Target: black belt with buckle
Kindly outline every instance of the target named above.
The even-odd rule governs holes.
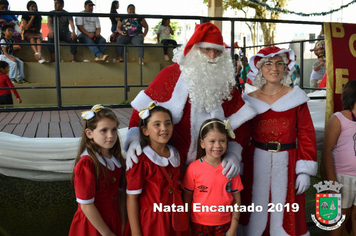
[[[266,150],[270,152],[277,152],[292,149],[296,148],[296,144],[294,141],[293,143],[281,144],[278,142],[273,142],[265,143],[259,142],[255,140],[252,139],[251,142],[251,144],[259,148]]]

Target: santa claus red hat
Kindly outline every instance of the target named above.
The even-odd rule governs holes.
[[[211,23],[207,22],[202,24],[196,25],[194,34],[192,36],[187,43],[184,49],[184,56],[186,56],[194,45],[199,46],[197,47],[212,48],[217,49],[222,51],[225,49],[222,35],[220,30],[218,27]]]
[[[291,74],[294,70],[295,58],[293,50],[287,49],[282,49],[278,47],[274,46],[270,46],[260,50],[257,54],[251,57],[249,63],[251,70],[248,74],[248,79],[249,77],[252,81],[255,78],[260,68],[257,68],[257,63],[263,58],[271,58],[277,55],[281,54],[285,54],[288,60],[287,67],[287,69]]]

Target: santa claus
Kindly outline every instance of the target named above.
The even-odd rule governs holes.
[[[231,57],[225,50],[221,33],[217,27],[210,23],[204,23],[196,26],[195,32],[186,45],[175,50],[173,59],[176,63],[163,69],[152,82],[146,90],[140,92],[132,102],[133,112],[130,120],[129,127],[124,147],[127,152],[127,168],[132,167],[132,160],[137,163],[138,161],[136,154],[140,155],[142,151],[139,142],[139,111],[147,107],[150,102],[157,101],[159,105],[168,109],[173,113],[174,131],[171,140],[180,153],[183,167],[196,159],[196,151],[199,129],[204,120],[212,118],[229,119],[236,136],[235,140],[230,140],[226,154],[223,162],[224,172],[229,179],[239,173],[239,165],[241,158],[242,147],[248,143],[248,137],[243,124],[256,114],[254,109],[244,102],[235,86],[233,63]]]
[[[250,59],[251,70],[248,76],[258,89],[248,94],[243,95],[244,102],[249,102],[256,109],[258,114],[251,121],[251,145],[244,151],[243,158],[244,168],[242,178],[244,189],[242,193],[242,205],[259,207],[259,211],[252,211],[248,213],[241,214],[240,223],[246,226],[239,229],[244,228],[245,235],[251,236],[270,235],[276,236],[299,235],[309,235],[306,225],[305,206],[305,192],[310,185],[310,175],[316,175],[318,167],[316,149],[316,141],[315,132],[307,103],[309,98],[299,87],[289,88],[291,82],[290,75],[294,69],[294,52],[290,50],[273,46],[262,49]]]

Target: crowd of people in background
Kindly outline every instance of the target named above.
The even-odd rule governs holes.
[[[14,83],[26,83],[23,67],[23,62],[12,53],[22,48],[19,45],[22,39],[22,32],[24,41],[33,44],[31,48],[34,54],[34,59],[40,63],[55,62],[56,58],[54,45],[49,45],[50,58],[44,58],[42,54],[42,43],[45,37],[49,43],[54,43],[54,38],[53,15],[48,15],[48,35],[42,35],[42,17],[33,13],[38,11],[38,7],[36,2],[31,0],[27,4],[28,14],[22,15],[22,30],[20,27],[20,23],[18,19],[15,15],[0,15],[0,27],[2,27],[1,39],[5,44],[1,46],[1,52],[0,59],[6,61],[10,67],[9,78]],[[106,39],[101,33],[101,26],[99,17],[93,16],[78,16],[74,18],[69,15],[58,15],[59,29],[59,40],[71,44],[69,62],[77,62],[76,54],[77,52],[77,43],[87,44],[94,57],[94,62],[105,62],[108,58],[106,51]],[[143,18],[136,15],[136,8],[134,4],[129,4],[126,10],[129,15],[135,15],[129,18],[125,17],[120,17],[118,10],[120,6],[118,1],[114,0],[111,4],[110,13],[115,15],[110,16],[112,34],[110,37],[110,42],[117,43],[116,52],[116,57],[113,61],[119,63],[124,61],[123,54],[124,48],[122,45],[130,43],[136,46],[140,65],[144,65],[144,40],[149,30],[148,22]],[[163,56],[166,61],[172,60],[168,55],[168,45],[170,44],[176,47],[177,43],[172,37],[174,31],[169,18],[164,18],[159,26],[157,30],[157,44],[163,44]],[[240,91],[243,91],[242,84],[247,83],[252,85],[252,81],[246,76],[251,69],[246,55],[240,50],[239,54],[235,54],[234,63],[236,84]],[[324,54],[319,54],[326,51],[324,49],[323,41],[318,41],[313,51],[318,57],[318,62],[313,63],[313,68],[310,79],[310,87],[316,88],[325,74],[325,59]],[[292,75],[292,82],[290,86],[299,85],[300,81],[300,67],[295,63],[295,70]],[[51,12],[59,12],[68,13],[64,8],[64,0],[54,0],[54,8]],[[92,13],[95,5],[91,0],[84,1],[84,10],[80,13]],[[9,4],[8,0],[0,0],[0,11],[9,11]],[[5,31],[10,26],[13,35],[5,37]],[[240,48],[236,45],[236,49]]]
[[[39,15],[32,15],[31,12],[38,12],[38,7],[36,1],[29,1],[27,4],[28,14],[22,16],[22,30],[20,27],[20,23],[18,19],[15,15],[0,15],[0,28],[6,25],[10,25],[13,30],[12,40],[17,43],[21,43],[23,32],[23,39],[28,42],[36,45],[30,45],[34,53],[34,58],[40,63],[51,62],[55,62],[54,45],[49,46],[49,50],[51,55],[48,61],[42,56],[42,48],[41,44],[45,36],[49,43],[54,43],[54,38],[53,15],[48,15],[48,20],[47,25],[49,30],[48,35],[42,35],[42,17]],[[101,35],[100,21],[98,17],[91,16],[89,17],[77,16],[74,21],[73,16],[67,15],[58,15],[59,27],[59,40],[67,43],[74,44],[78,42],[89,45],[88,47],[95,57],[95,62],[101,62],[106,61],[107,57],[105,53],[106,47],[102,45],[106,43],[106,38]],[[126,44],[131,43],[138,46],[137,50],[139,58],[139,63],[143,65],[144,51],[143,45],[144,39],[148,32],[149,26],[144,18],[134,16],[129,18],[121,18],[118,13],[119,1],[114,0],[111,4],[110,13],[116,15],[110,16],[112,37],[109,41],[121,44]],[[170,24],[170,19],[165,18],[158,29],[157,36],[157,43],[164,44],[164,60],[169,61],[170,59],[167,52],[167,44],[177,45],[177,42],[170,37],[175,34]],[[68,13],[64,9],[64,0],[54,0],[54,10],[51,12],[59,12]],[[84,2],[84,12],[89,13],[93,12],[94,3],[90,0]],[[70,45],[70,51],[71,55],[70,62],[76,62],[77,45]],[[123,47],[116,47],[117,63],[123,62]],[[5,11],[9,11],[9,4],[8,0],[0,0],[0,10]],[[136,7],[132,4],[127,5],[127,14],[136,14]],[[14,45],[14,50],[20,49],[20,45]],[[100,44],[96,47],[94,44]]]

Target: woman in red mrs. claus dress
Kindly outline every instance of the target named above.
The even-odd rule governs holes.
[[[243,158],[244,166],[242,178],[245,188],[242,194],[242,204],[247,205],[263,206],[263,211],[242,214],[240,222],[245,235],[271,235],[275,236],[286,235],[310,235],[306,228],[305,207],[305,192],[310,185],[310,175],[315,175],[318,167],[316,160],[316,143],[315,132],[307,104],[308,98],[304,92],[298,87],[290,88],[290,75],[294,67],[294,51],[271,46],[263,49],[250,59],[250,63],[252,70],[249,74],[249,78],[253,80],[257,90],[249,94],[244,94],[243,99],[249,102],[256,110],[258,115],[251,120],[251,144],[244,152]],[[273,212],[267,212],[268,208]]]

